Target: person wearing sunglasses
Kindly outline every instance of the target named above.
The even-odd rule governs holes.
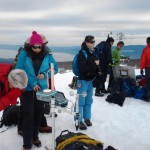
[[[52,133],[52,127],[47,124],[47,120],[44,114],[42,116],[39,132],[42,133]],[[22,106],[20,105],[19,115],[17,125],[17,130],[18,134],[22,136],[23,134],[22,127],[23,117]],[[22,47],[19,48],[18,53],[16,56],[13,67],[15,68],[16,65],[18,60],[19,54],[22,53],[20,52],[29,48],[26,47],[30,46],[30,38],[28,38],[24,43],[24,48]],[[50,52],[48,53],[52,55],[52,53],[51,49],[47,46],[48,42],[48,41],[45,36],[46,35],[40,34],[41,38],[42,36],[43,41],[46,51]],[[51,79],[49,79],[49,85],[51,85]],[[22,64],[24,61],[25,60],[22,60]],[[19,65],[21,68],[21,63]],[[25,56],[24,58],[26,58]],[[56,115],[57,117],[57,114]]]
[[[92,126],[91,117],[91,109],[93,101],[93,97],[92,99],[93,93],[93,87],[92,83],[95,76],[98,71],[97,72],[97,67],[99,64],[99,60],[97,60],[96,61],[94,51],[95,53],[94,45],[95,47],[95,40],[93,36],[89,35],[90,36],[86,36],[84,41],[81,46],[81,50],[80,50],[77,58],[77,62],[80,74],[78,77],[78,81],[77,92],[80,96],[79,97],[79,111],[80,115],[79,122],[79,126],[80,130],[86,130],[87,128],[87,126]],[[86,97],[82,96],[83,93],[87,93]],[[84,56],[83,51],[86,53],[87,57],[87,58]],[[84,119],[84,123],[83,121]]]
[[[38,147],[42,145],[40,140],[39,139],[38,135],[39,133],[39,129],[41,121],[43,114],[43,107],[44,103],[42,101],[38,101],[36,96],[36,92],[40,90],[43,90],[48,88],[47,77],[47,72],[50,68],[50,64],[53,63],[54,65],[55,75],[58,71],[58,67],[52,55],[49,54],[49,51],[46,50],[42,37],[35,31],[33,31],[29,41],[30,41],[28,46],[19,54],[18,61],[16,65],[16,68],[24,69],[27,74],[28,78],[28,85],[20,99],[23,113],[23,146],[24,150],[29,150],[32,148],[32,144],[33,144]],[[50,77],[51,73],[49,71],[49,79]]]

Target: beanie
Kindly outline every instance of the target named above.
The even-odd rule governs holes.
[[[36,33],[38,32],[34,31],[33,30],[32,35],[30,38],[30,44],[31,46],[35,44],[38,44],[43,45],[43,42],[42,37],[38,34]]]
[[[114,39],[112,37],[108,37],[106,41],[107,43],[114,42]]]
[[[148,43],[150,43],[150,37],[148,37],[146,41]]]
[[[28,79],[25,71],[20,69],[15,69],[11,71],[8,76],[8,80],[11,85],[15,88],[23,89],[27,87]]]

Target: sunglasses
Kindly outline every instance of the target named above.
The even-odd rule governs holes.
[[[42,49],[42,46],[32,46],[33,49]]]
[[[94,41],[89,41],[89,43],[94,44],[96,42]]]

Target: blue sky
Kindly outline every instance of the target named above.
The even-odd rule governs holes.
[[[117,38],[117,33],[122,32],[124,33],[126,38],[125,41],[126,45],[129,44],[145,44],[145,38],[150,35],[150,13],[149,4],[147,0],[110,0],[73,0],[44,0],[40,1],[36,0],[0,0],[0,34],[1,36],[0,40],[0,44],[21,44],[30,36],[32,31],[35,30],[41,34],[45,34],[49,41],[50,45],[57,46],[67,46],[80,45],[84,39],[85,36],[90,34],[95,36],[96,42],[100,42],[101,40],[105,40],[108,33],[112,31],[115,39]]]

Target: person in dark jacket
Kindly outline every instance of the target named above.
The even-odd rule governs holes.
[[[97,71],[97,66],[99,65],[99,61],[96,61],[95,58],[94,51],[95,51],[94,47],[95,41],[93,36],[87,36],[86,35],[85,40],[82,45],[81,51],[79,53],[77,60],[77,62],[80,74],[78,78],[78,85],[77,92],[80,96],[79,97],[79,103],[80,121],[79,127],[81,130],[85,130],[88,128],[85,126],[92,126],[91,119],[91,108],[93,101],[93,97],[92,99],[93,93],[93,87],[92,82],[94,78]],[[87,58],[86,59],[82,51],[84,50],[87,54]],[[84,94],[86,91],[87,96],[86,97],[82,96],[83,92]],[[85,123],[84,125],[83,120],[83,118]]]
[[[113,63],[112,60],[111,48],[114,42],[114,39],[112,37],[108,37],[105,43],[105,40],[104,43],[104,47],[102,57],[100,60],[100,63],[99,63],[102,74],[102,79],[98,80],[96,80],[97,84],[96,82],[96,87],[95,96],[103,96],[102,92],[103,93],[107,93],[105,86],[105,84],[108,72],[110,68],[110,65]]]

